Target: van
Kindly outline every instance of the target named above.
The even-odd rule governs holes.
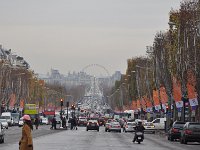
[[[0,115],[3,116],[4,116],[7,121],[9,126],[12,126],[13,124],[13,119],[11,113],[12,112],[4,112]]]
[[[160,130],[164,130],[165,128],[165,126],[166,118],[157,118],[153,120],[152,123],[154,124],[155,128],[155,129]]]
[[[20,118],[20,114],[18,113],[11,113],[11,114],[13,121],[13,125],[18,125],[19,120]]]

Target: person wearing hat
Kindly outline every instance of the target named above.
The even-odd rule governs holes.
[[[30,116],[28,115],[24,115],[23,118],[24,124],[22,128],[22,136],[20,141],[19,142],[19,150],[33,150],[33,146],[32,135],[31,130],[33,130],[33,128]]]

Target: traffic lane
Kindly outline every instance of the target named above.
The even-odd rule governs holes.
[[[108,150],[133,150],[131,149],[138,150],[142,150],[146,149],[151,150],[187,150],[192,148],[195,150],[199,148],[199,144],[194,147],[191,147],[195,145],[188,145],[187,146],[176,143],[172,143],[168,141],[163,137],[161,137],[157,135],[145,135],[145,139],[143,143],[139,144],[135,143],[131,143],[134,135],[133,133],[125,133],[109,132],[105,132],[104,126],[100,128],[100,132],[94,131],[86,131],[86,127],[79,127],[78,130],[69,130],[54,134],[50,134],[36,138],[35,137],[33,141],[34,145],[34,150],[60,150],[58,149],[67,150],[78,150],[76,149],[85,150],[103,150],[101,149]],[[17,142],[7,147],[4,147],[3,150],[12,150],[17,148],[18,146]]]
[[[179,144],[181,143],[178,141],[176,141],[172,142],[167,140],[167,136],[160,134],[146,134],[144,135],[145,139],[143,142],[143,144],[147,144],[151,145],[153,144],[155,150],[157,147],[160,148],[172,150],[174,149],[177,150],[188,150],[195,149],[193,150],[199,149],[199,145],[200,145],[199,143],[195,143],[193,142],[192,144],[192,142],[187,145],[183,144]],[[135,133],[129,133],[125,136],[132,138],[133,138],[134,134]]]
[[[174,145],[167,141],[165,141],[161,138],[156,135],[145,135],[145,138],[146,137],[144,142],[140,144],[135,143],[131,143],[134,135],[133,133],[125,133],[109,132],[105,132],[104,127],[100,127],[100,132],[94,131],[86,131],[86,127],[79,127],[78,130],[69,130],[64,133],[54,134],[54,136],[49,136],[45,138],[35,141],[37,143],[34,149],[37,150],[44,149],[42,150],[58,149],[69,150],[74,149],[74,150],[78,149],[83,150],[103,150],[101,149],[108,150],[138,150],[142,150],[146,149],[151,150],[186,150],[191,149],[191,146],[187,145],[189,146],[186,148],[182,145]],[[197,149],[198,145],[195,145],[194,149]]]
[[[1,147],[6,147],[6,146],[11,144],[14,143],[18,142],[20,140],[22,132],[22,127],[14,126],[12,126],[5,130],[5,143],[1,144],[0,145],[0,150],[3,148]],[[33,138],[39,137],[44,135],[56,133],[62,131],[60,130],[51,130],[50,127],[52,126],[48,125],[43,125],[39,126],[38,130],[35,129],[35,125],[33,130],[32,133]]]

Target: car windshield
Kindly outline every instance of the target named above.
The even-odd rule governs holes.
[[[183,122],[177,122],[179,123],[175,123],[173,127],[176,128],[183,128],[183,127],[185,123]]]
[[[6,119],[0,119],[0,122],[6,122]]]
[[[3,116],[0,118],[5,119],[10,119],[10,116]]]
[[[112,122],[113,125],[120,125],[119,122]]]
[[[89,120],[89,122],[93,123],[97,123],[97,120]]]
[[[127,125],[131,126],[135,126],[136,124],[132,122],[128,122]]]
[[[190,124],[189,127],[189,129],[200,129],[200,124],[196,123],[192,124]]]

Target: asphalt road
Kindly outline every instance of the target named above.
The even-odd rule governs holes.
[[[86,131],[85,127],[79,127],[78,130],[72,130],[54,131],[50,130],[50,132],[48,127],[42,127],[37,131],[33,131],[34,139],[34,150],[95,150],[134,150],[172,150],[198,150],[200,147],[200,143],[190,143],[187,145],[180,144],[179,142],[172,142],[168,141],[166,137],[162,135],[145,134],[145,138],[144,142],[140,144],[132,143],[133,133],[125,133],[105,132],[103,127],[101,127],[99,132],[95,131]],[[14,143],[0,145],[0,150],[12,150],[17,149],[18,146],[16,142],[12,142]]]
[[[19,142],[19,141],[21,137],[22,131],[22,127],[14,126],[13,126],[6,129],[5,130],[5,143],[1,144],[0,145],[0,150],[6,150],[5,146],[6,147],[14,143]],[[40,126],[39,126],[38,130],[35,129],[35,125],[34,127],[34,131],[33,129],[32,134],[33,138],[37,138],[45,135],[52,134],[60,132],[60,130],[50,130],[51,125],[42,125]]]

